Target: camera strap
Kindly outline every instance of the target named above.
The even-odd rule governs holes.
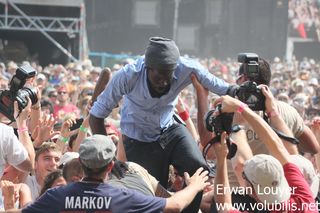
[[[300,143],[298,139],[293,137],[290,137],[279,131],[272,127],[272,128],[280,138],[289,142],[293,144],[298,145]]]
[[[227,157],[227,159],[230,159],[234,157],[236,153],[237,149],[237,145],[231,140],[229,136],[228,136],[226,140],[227,146],[229,151]],[[204,158],[206,159],[207,154],[211,146],[215,143],[220,143],[221,139],[221,135],[217,135],[209,141],[203,149],[203,153],[202,153]]]
[[[269,125],[273,130],[281,139],[286,140],[286,141],[296,145],[297,145],[301,142],[298,139],[294,137],[290,137],[281,132],[274,128]],[[264,111],[263,113],[263,117],[265,121],[269,124],[268,119],[268,118],[265,113]]]

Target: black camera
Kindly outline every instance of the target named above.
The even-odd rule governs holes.
[[[221,135],[222,132],[225,131],[229,134],[230,133],[232,129],[232,125],[233,117],[234,113],[222,113],[221,110],[221,106],[220,104],[213,110],[211,110],[207,112],[204,119],[207,130],[213,132],[217,135]]]
[[[0,96],[0,112],[3,114],[13,122],[15,121],[14,115],[14,107],[13,105],[14,101],[17,101],[18,105],[20,111],[26,107],[28,103],[28,101],[27,97],[29,97],[32,102],[32,105],[36,103],[38,101],[36,88],[29,87],[25,87],[25,84],[27,80],[35,76],[37,74],[36,73],[35,69],[28,65],[25,65],[18,68],[17,67],[16,73],[12,78],[9,84],[9,90],[5,90],[1,91]]]
[[[233,86],[227,93],[233,97],[237,96],[239,100],[247,104],[252,110],[257,111],[264,110],[265,108],[265,97],[262,92],[260,88],[258,88],[256,83],[254,81],[259,75],[259,62],[258,64],[259,59],[258,55],[254,53],[239,53],[238,56],[238,62],[242,63],[244,71],[243,74],[250,80],[245,82],[242,85],[238,86]]]
[[[211,110],[206,114],[204,119],[207,130],[215,133],[217,135],[204,147],[203,152],[203,156],[206,157],[208,151],[211,145],[215,143],[219,143],[221,139],[221,135],[225,130],[227,134],[234,132],[232,126],[233,119],[234,113],[222,113],[221,110],[221,104],[220,104],[213,110]],[[236,154],[237,148],[236,144],[231,141],[229,137],[227,137],[227,144],[229,151],[227,158],[230,159]]]
[[[255,111],[258,111],[265,110],[265,97],[263,94],[261,89],[257,87],[257,85],[256,83],[251,81],[246,81],[248,82],[244,82],[240,87],[239,86],[236,92],[236,96],[237,96],[239,100],[245,103],[249,106],[249,108]]]
[[[257,54],[253,53],[239,53],[238,56],[238,62],[243,64],[244,72],[243,74],[251,81],[252,81],[259,76],[259,66],[258,62],[259,58]]]

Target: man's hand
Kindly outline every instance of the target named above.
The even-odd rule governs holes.
[[[40,124],[36,126],[36,127],[32,134],[32,138],[34,139],[34,147],[40,147],[42,143],[50,139],[56,135],[60,134],[59,133],[58,131],[54,131],[53,128],[56,121],[52,115],[48,115],[44,114],[43,117],[44,117]]]
[[[215,107],[219,104],[221,103],[221,111],[225,113],[232,113],[236,111],[243,103],[239,100],[231,97],[232,96],[224,95],[226,96],[222,96],[216,100],[215,99],[214,105]]]
[[[25,125],[26,127],[26,120],[28,119],[31,112],[31,106],[32,102],[30,98],[28,97],[27,96],[28,103],[26,107],[20,111],[18,105],[17,101],[14,101],[14,117],[16,120],[18,128],[23,126]]]
[[[275,99],[272,93],[268,87],[269,86],[263,85],[259,85],[260,89],[261,87],[262,92],[266,99],[265,100],[265,105],[267,114],[268,112],[277,111],[277,107],[275,101]]]
[[[15,184],[10,181],[4,180],[0,182],[0,186],[2,190],[2,194],[4,202],[4,206],[5,210],[9,209],[13,209],[14,207],[14,205],[18,197],[18,191],[20,190],[15,189]]]
[[[198,191],[200,191],[205,190],[203,189],[211,184],[208,181],[207,183],[208,177],[208,171],[204,171],[204,170],[201,166],[194,174],[191,178],[187,172],[184,173],[185,180],[187,185],[192,185],[198,189]]]

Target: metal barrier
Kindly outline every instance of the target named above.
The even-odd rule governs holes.
[[[121,60],[130,58],[131,59],[135,59],[139,57],[140,56],[125,54],[114,54],[103,52],[90,52],[89,55],[90,58],[95,65],[102,67],[108,66],[112,66],[114,63],[111,62],[119,63]]]

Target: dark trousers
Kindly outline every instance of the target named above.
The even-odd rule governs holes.
[[[169,166],[171,163],[182,177],[184,172],[188,172],[192,176],[199,167],[203,167],[208,170],[209,169],[194,139],[185,126],[181,124],[174,124],[162,133],[158,141],[148,143],[144,142],[140,142],[124,136],[123,141],[128,161],[132,161],[137,163],[144,167],[152,175],[159,180],[160,184],[167,188],[168,182]],[[192,203],[184,212],[196,212],[199,208],[202,197],[202,192],[197,194]]]

